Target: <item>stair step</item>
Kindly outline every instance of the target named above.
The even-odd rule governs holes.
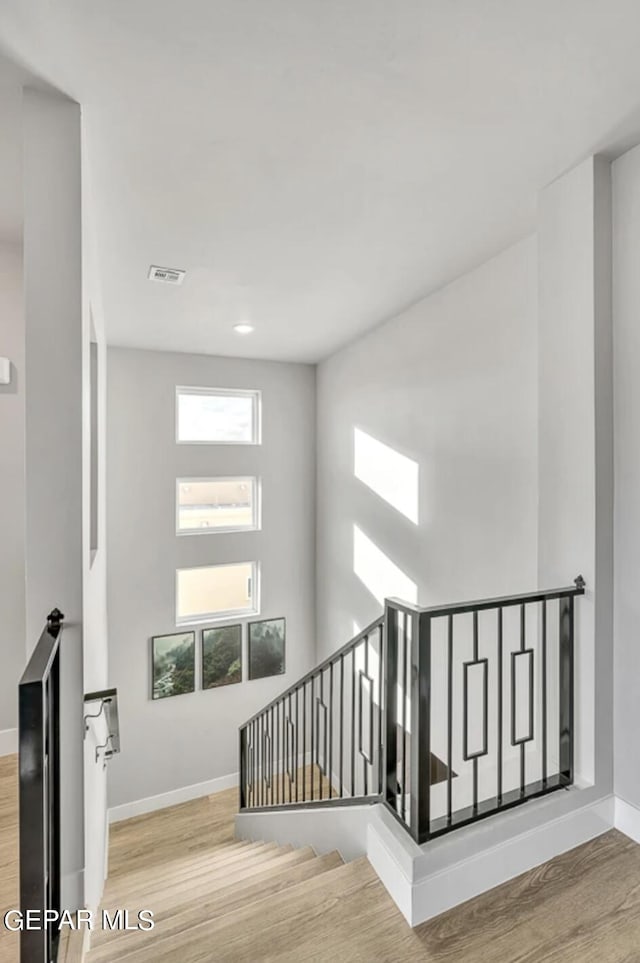
[[[360,859],[325,872],[318,876],[286,888],[275,894],[247,903],[217,919],[209,920],[147,943],[139,949],[124,956],[121,948],[117,960],[125,959],[129,963],[196,963],[215,959],[216,963],[248,961],[256,962],[256,944],[265,947],[266,953],[261,959],[280,959],[280,953],[290,949],[294,932],[299,929],[308,947],[316,946],[311,931],[325,913],[332,911],[357,893],[359,905],[366,905],[368,886],[382,886],[366,859]],[[103,961],[116,961],[116,957],[106,956]]]
[[[201,886],[198,892],[198,899],[206,897],[211,898],[224,892],[228,892],[239,885],[243,885],[257,879],[267,878],[270,873],[279,871],[280,867],[287,866],[289,861],[296,851],[279,855],[256,866],[239,869],[225,879],[214,880],[204,890]],[[158,913],[172,910],[176,912],[192,907],[194,898],[192,889],[177,893],[172,888],[168,886],[164,893],[154,898],[153,907],[141,905],[140,898],[129,906],[134,909],[151,908]]]
[[[129,911],[135,915],[139,910],[149,908],[153,909],[157,932],[159,921],[165,921],[179,914],[197,909],[204,905],[216,905],[227,898],[232,894],[252,885],[256,881],[262,881],[262,885],[275,875],[289,868],[316,858],[312,849],[308,847],[278,855],[254,868],[253,872],[249,875],[246,870],[233,872],[226,880],[214,880],[213,888],[199,889],[199,897],[195,905],[191,892],[180,894],[170,885],[161,896],[154,898],[153,907],[142,903],[139,896],[128,904]],[[138,934],[132,931],[127,932],[104,930],[96,930],[92,935],[91,946],[95,947],[108,942],[112,944],[115,940],[137,938]],[[103,900],[102,907],[107,908]]]
[[[184,870],[178,878],[172,876],[158,881],[151,871],[143,884],[139,882],[131,887],[124,885],[115,892],[111,890],[103,905],[108,908],[115,906],[125,906],[134,898],[145,901],[145,908],[153,909],[153,900],[169,890],[177,896],[186,892],[191,892],[195,889],[201,892],[209,890],[219,881],[223,886],[231,876],[238,872],[252,873],[259,866],[279,855],[283,855],[292,851],[292,846],[280,847],[275,844],[267,844],[254,851],[247,851],[243,856],[221,866],[207,862],[198,865],[190,872]]]
[[[342,859],[336,851],[319,857],[308,847],[294,852],[287,857],[287,864],[260,874],[208,897],[203,897],[197,904],[178,911],[171,907],[154,915],[156,926],[153,931],[138,931],[111,933],[98,946],[89,956],[89,963],[109,963],[116,960],[127,960],[131,954],[142,948],[148,949],[153,944],[189,930],[207,920],[217,920],[240,908],[274,895],[343,865]]]
[[[236,848],[222,850],[210,849],[193,856],[165,863],[161,865],[140,870],[108,880],[105,889],[105,899],[111,899],[113,895],[120,896],[138,887],[144,887],[151,879],[154,884],[165,881],[170,882],[206,868],[213,870],[232,865],[237,862],[264,852],[271,851],[276,847],[275,843],[261,843],[259,844],[245,844]]]

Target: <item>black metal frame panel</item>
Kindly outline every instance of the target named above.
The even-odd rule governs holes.
[[[40,911],[42,921],[46,912],[61,913],[60,816],[60,742],[59,719],[60,669],[60,639],[63,615],[55,608],[48,617],[47,624],[34,650],[19,684],[19,821],[20,859],[20,903],[23,913],[29,910]],[[51,963],[57,959],[59,932],[57,925],[50,926],[43,924],[41,929],[22,929],[20,941],[22,963]]]
[[[245,723],[240,730],[240,810],[296,809],[302,806],[355,805],[382,801],[411,835],[419,843],[572,784],[574,760],[574,600],[586,590],[580,575],[573,586],[445,606],[421,607],[394,599],[386,599],[384,615]],[[463,675],[462,759],[471,766],[472,804],[456,810],[453,803],[453,746],[454,732],[453,683],[456,616],[473,615],[473,657],[459,660]],[[493,610],[496,614],[497,677],[496,682],[496,793],[490,799],[479,798],[479,765],[489,753],[489,658],[480,656],[478,614]],[[444,660],[447,673],[446,764],[431,754],[431,706],[433,626],[436,619],[446,621]],[[548,773],[547,675],[552,669],[547,652],[548,602],[558,600],[559,622],[558,694],[558,772]],[[468,752],[468,671],[482,665],[482,750]],[[510,733],[505,733],[504,694],[504,609],[519,606],[520,628],[518,648],[510,652]],[[542,779],[527,782],[526,744],[536,738],[534,711],[534,659],[541,686]],[[522,738],[516,735],[516,660],[521,657],[528,659],[528,731]],[[379,642],[378,723],[377,757],[364,751],[364,729],[374,747],[373,675],[369,671],[369,640],[375,636]],[[256,745],[256,732],[273,731],[273,712],[284,721],[280,754],[271,747],[269,765],[248,747]],[[520,772],[519,787],[504,784],[504,749],[508,743],[519,751]],[[525,643],[527,606],[540,606],[540,651]],[[446,781],[446,815],[432,818],[432,784]],[[306,780],[296,779],[295,802],[291,792],[291,769],[297,776],[301,758],[312,762],[310,792],[307,799]],[[283,788],[279,799],[268,793],[274,766],[282,770]],[[337,731],[338,779],[334,788],[332,765],[334,725]],[[363,685],[368,680],[370,716],[363,718]],[[284,798],[284,773],[290,782],[289,803]],[[337,672],[338,707],[334,712],[334,676]],[[284,731],[285,700],[292,733]],[[322,775],[329,777],[328,795],[324,795]],[[316,796],[314,781],[317,767],[320,785]],[[290,759],[290,747],[295,738],[295,760]],[[295,694],[295,716],[291,719],[291,700]],[[356,768],[356,755],[362,760],[362,772]],[[320,767],[320,741],[325,749]],[[320,726],[320,706],[325,726]],[[325,680],[330,692],[325,699]]]

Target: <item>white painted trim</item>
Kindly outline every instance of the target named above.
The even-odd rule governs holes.
[[[610,830],[614,824],[614,796],[607,797],[561,816],[456,863],[413,882],[411,898],[411,925],[415,926],[507,881]]]
[[[18,729],[6,729],[4,730],[0,730],[0,756],[4,756],[8,755],[17,754],[18,750]]]
[[[114,823],[140,815],[159,810],[238,786],[240,781],[238,772],[204,782],[184,787],[112,807],[108,811],[108,817],[109,823]]]
[[[85,906],[84,899],[84,870],[82,869],[67,873],[63,873],[61,880],[61,904],[64,909],[74,912]]]
[[[640,843],[640,809],[620,797],[615,797],[615,828],[630,838],[637,843]]]

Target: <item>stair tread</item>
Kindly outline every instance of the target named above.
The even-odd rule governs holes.
[[[168,890],[175,894],[196,889],[206,891],[220,883],[224,886],[235,873],[252,873],[261,865],[278,856],[285,855],[293,850],[292,845],[280,847],[272,844],[231,863],[220,866],[206,863],[194,867],[192,872],[185,872],[177,877],[169,876],[159,880],[151,872],[145,881],[140,881],[132,886],[123,885],[115,891],[111,890],[103,900],[103,907],[110,909],[117,905],[124,905],[135,897],[144,900],[149,906],[155,897],[159,897]]]
[[[243,903],[242,907],[225,914],[152,941],[125,956],[122,947],[118,956],[103,956],[104,963],[124,958],[129,963],[170,963],[179,956],[181,963],[203,963],[211,958],[211,948],[215,946],[215,961],[255,960],[255,940],[259,934],[262,945],[269,947],[269,953],[274,954],[276,945],[288,948],[288,935],[299,918],[304,927],[334,908],[342,901],[374,884],[381,886],[372,868],[365,858],[350,863],[341,865],[261,899]]]
[[[132,889],[137,886],[143,886],[150,880],[156,882],[175,880],[188,873],[192,874],[208,868],[212,870],[219,868],[230,867],[248,859],[252,859],[266,852],[272,852],[278,848],[274,843],[248,844],[230,852],[219,853],[215,850],[208,850],[200,854],[167,863],[160,867],[152,867],[133,872],[128,875],[122,874],[117,878],[108,880],[105,889],[105,899],[110,899],[113,894],[119,895]]]
[[[127,960],[132,953],[157,943],[207,921],[215,921],[226,917],[237,909],[252,905],[256,906],[264,900],[343,865],[342,859],[336,851],[318,857],[307,847],[290,854],[288,863],[223,891],[198,901],[197,905],[177,910],[173,906],[155,915],[156,928],[152,931],[108,933],[95,947],[89,958],[89,963],[105,963],[117,959]]]
[[[231,892],[251,884],[256,879],[264,880],[293,863],[300,862],[315,858],[313,851],[309,846],[303,849],[274,854],[270,859],[256,865],[251,872],[245,867],[238,869],[223,878],[218,877],[206,886],[202,886],[202,880],[198,879],[196,885],[199,906],[202,900],[213,901],[223,899]],[[168,883],[161,893],[155,896],[151,908],[146,896],[139,891],[132,895],[128,902],[128,908],[135,913],[142,909],[152,908],[156,919],[169,916],[193,908],[193,886],[187,886],[179,889],[174,885]],[[93,943],[115,938],[118,934],[108,931],[95,931]],[[104,899],[100,910],[108,909],[111,913],[110,907]]]

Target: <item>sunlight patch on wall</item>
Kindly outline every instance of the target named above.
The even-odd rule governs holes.
[[[354,428],[354,475],[390,505],[417,525],[419,517],[419,466],[416,462],[358,428]]]
[[[382,606],[386,597],[397,597],[408,602],[417,603],[417,585],[390,559],[378,547],[355,523],[353,529],[353,568],[356,575]]]

